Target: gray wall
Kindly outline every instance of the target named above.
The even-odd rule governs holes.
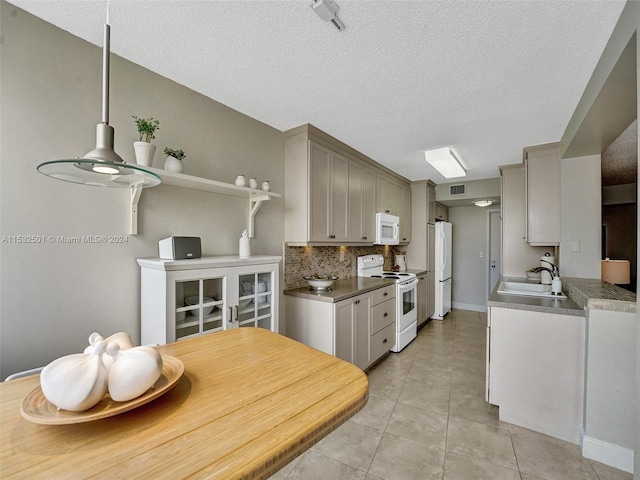
[[[452,304],[454,308],[480,311],[486,311],[488,258],[487,253],[487,236],[488,222],[486,209],[474,206],[449,207],[449,222],[453,224],[452,241]],[[482,258],[480,252],[484,253]]]
[[[163,185],[143,192],[139,206],[139,235],[128,235],[129,191],[77,185],[54,180],[37,173],[36,166],[43,161],[80,156],[95,146],[95,125],[100,121],[101,83],[101,48],[85,42],[3,1],[0,8],[2,36],[1,59],[0,234],[4,240],[0,245],[0,378],[16,371],[46,364],[56,357],[83,350],[90,332],[98,331],[105,335],[124,330],[138,343],[140,334],[140,276],[136,258],[157,256],[157,240],[172,235],[202,236],[204,255],[237,254],[239,236],[248,223],[248,200]],[[274,192],[284,192],[284,140],[281,132],[112,54],[110,122],[116,133],[115,150],[127,161],[134,162],[132,142],[138,138],[132,116],[153,117],[162,122],[155,141],[157,148],[154,166],[163,168],[163,147],[172,146],[186,150],[185,173],[231,183],[238,173],[270,180]],[[282,255],[284,224],[283,198],[264,203],[257,215],[253,254]],[[11,237],[28,236],[124,235],[127,243],[113,244],[14,243]]]
[[[600,278],[601,268],[601,155],[596,155],[561,160],[561,236],[559,264],[561,277]],[[577,246],[579,251],[574,251]]]

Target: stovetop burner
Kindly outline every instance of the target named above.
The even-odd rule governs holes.
[[[404,272],[384,271],[383,269],[384,259],[382,255],[376,254],[366,256],[358,257],[357,274],[359,276],[375,278],[381,278],[393,280],[399,283],[415,278],[416,274]]]

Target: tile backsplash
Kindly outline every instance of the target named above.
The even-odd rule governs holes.
[[[387,246],[372,246],[360,247],[350,246],[302,247],[284,246],[284,289],[292,289],[308,285],[302,276],[316,274],[337,275],[340,279],[357,276],[357,257],[362,255],[379,254],[391,257],[391,249]],[[340,253],[344,251],[344,260],[340,261]]]

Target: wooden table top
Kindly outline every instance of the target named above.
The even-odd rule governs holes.
[[[238,328],[157,347],[160,353],[175,356],[185,364],[185,374],[173,389],[151,402],[128,412],[105,419],[75,425],[41,425],[29,422],[20,416],[20,406],[24,397],[39,385],[39,375],[0,383],[0,477],[37,479],[78,478],[195,478],[240,479],[267,478],[359,411],[368,401],[368,383],[365,373],[351,364],[264,329],[256,328]]]

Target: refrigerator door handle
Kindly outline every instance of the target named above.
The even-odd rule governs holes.
[[[441,270],[441,272],[444,272],[446,268],[447,250],[446,235],[445,237],[444,228],[440,233],[442,249],[442,256],[440,264]]]

